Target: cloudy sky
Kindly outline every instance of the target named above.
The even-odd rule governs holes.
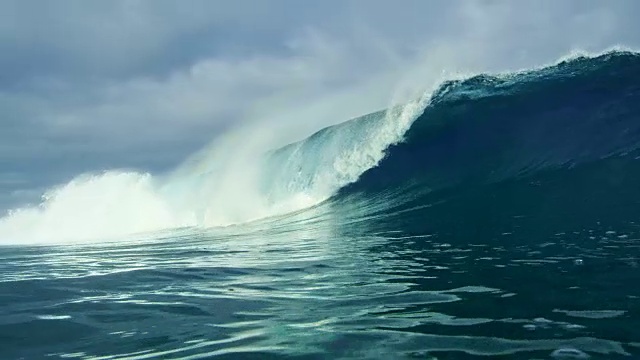
[[[205,0],[61,0],[5,0],[0,3],[0,210],[29,198],[45,187],[68,180],[79,173],[114,168],[132,168],[159,173],[173,168],[193,152],[233,127],[266,122],[286,141],[295,140],[320,127],[387,106],[402,87],[426,86],[438,73],[496,71],[546,64],[575,50],[598,51],[617,45],[635,48],[640,44],[640,2],[634,0],[602,1],[580,0],[499,1],[347,0],[241,0],[227,1]]]

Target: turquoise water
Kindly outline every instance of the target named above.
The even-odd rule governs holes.
[[[466,223],[475,229],[462,230],[464,223],[434,229],[421,217],[376,219],[346,225],[326,215],[300,223],[253,229],[231,229],[203,234],[185,234],[151,242],[86,247],[5,249],[2,256],[1,356],[6,359],[69,358],[93,359],[206,358],[217,356],[224,358],[422,358],[459,359],[492,356],[509,359],[549,358],[556,349],[578,349],[597,359],[614,359],[640,353],[637,328],[640,275],[636,224],[620,222],[593,223],[593,228],[553,227],[540,231],[532,219],[504,213],[502,220],[514,219],[494,228],[480,220]],[[423,221],[425,225],[409,232],[382,229],[404,221]]]

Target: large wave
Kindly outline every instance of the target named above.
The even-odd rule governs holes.
[[[14,210],[0,220],[0,242],[27,242],[70,241],[81,239],[107,238],[181,227],[210,227],[240,223],[303,209],[329,199],[336,205],[356,193],[370,199],[379,198],[382,204],[410,193],[404,190],[434,191],[462,183],[486,183],[524,175],[551,167],[567,167],[613,155],[627,154],[640,145],[640,57],[634,53],[616,51],[593,57],[580,56],[540,69],[494,76],[484,74],[460,80],[445,81],[434,93],[428,91],[413,101],[326,128],[299,142],[265,152],[230,150],[230,143],[249,143],[241,132],[201,153],[170,174],[163,176],[117,171],[83,175],[46,193],[41,204]]]
[[[387,149],[387,156],[380,166],[371,168],[360,177],[358,182],[342,189],[342,194],[356,191],[373,192],[404,186],[415,186],[432,191],[459,184],[482,184],[532,174],[548,168],[570,168],[583,163],[614,156],[627,156],[640,147],[640,55],[632,52],[615,51],[592,57],[579,56],[542,69],[496,76],[482,74],[465,80],[445,82],[433,96],[430,103],[405,135],[405,141],[391,146]]]

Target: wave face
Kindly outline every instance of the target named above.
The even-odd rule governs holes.
[[[543,170],[560,168],[569,169],[581,164],[601,160],[614,156],[628,156],[640,146],[640,56],[634,53],[612,52],[593,58],[579,57],[539,70],[500,76],[479,75],[462,81],[450,81],[443,84],[433,96],[429,105],[405,135],[405,141],[387,148],[386,157],[378,167],[372,168],[363,174],[356,183],[341,190],[342,195],[352,192],[374,193],[404,186],[410,186],[430,191],[463,185],[481,185],[516,177],[531,176]]]
[[[612,52],[594,57],[577,57],[540,69],[500,75],[480,75],[465,79],[445,82],[434,92],[426,92],[416,100],[323,129],[302,141],[269,151],[233,151],[228,143],[234,140],[241,148],[261,134],[237,134],[193,159],[168,176],[113,171],[95,175],[84,175],[63,186],[50,190],[38,206],[14,210],[0,220],[0,240],[11,242],[38,242],[53,238],[57,241],[113,237],[175,228],[224,226],[291,213],[325,202],[341,207],[359,198],[360,215],[401,205],[406,207],[424,205],[424,194],[460,193],[498,182],[538,176],[547,171],[569,171],[581,165],[609,161],[614,157],[633,161],[640,142],[640,56],[629,52]],[[377,204],[375,209],[367,206],[362,200]]]

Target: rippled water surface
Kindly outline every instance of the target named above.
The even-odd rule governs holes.
[[[462,359],[494,355],[509,359],[562,358],[624,358],[639,353],[640,277],[637,225],[629,223],[614,229],[602,224],[572,232],[558,232],[536,242],[519,232],[522,218],[514,217],[509,228],[474,231],[484,238],[473,238],[451,226],[449,233],[427,232],[427,225],[410,227],[412,231],[385,230],[408,219],[400,216],[354,221],[347,216],[334,220],[326,216],[268,222],[248,228],[176,233],[159,240],[84,246],[2,248],[0,295],[0,358],[5,359],[74,358],[82,359],[223,358],[417,358]],[[424,211],[413,211],[412,221],[419,225]]]

